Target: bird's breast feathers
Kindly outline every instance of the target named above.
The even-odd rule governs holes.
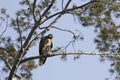
[[[47,44],[45,45],[50,46],[52,42],[52,40],[51,39],[47,39]]]

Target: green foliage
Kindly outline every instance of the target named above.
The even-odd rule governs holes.
[[[97,36],[94,41],[96,44],[96,48],[101,52],[117,53],[118,55],[120,52],[120,28],[119,26],[120,24],[115,22],[114,20],[117,18],[120,18],[120,5],[116,3],[118,2],[115,0],[97,0],[99,1],[88,5],[81,9],[80,8],[80,13],[73,14],[76,15],[80,23],[84,26],[95,26],[95,31],[97,35]],[[116,55],[112,55],[112,57],[108,56],[102,56],[101,59],[103,61],[107,58],[111,59],[109,60],[113,60],[118,63],[115,65],[114,63],[114,67],[116,67],[116,69],[111,69],[110,72],[114,73],[116,71],[119,73],[120,66],[117,61],[119,58],[120,60],[120,56]]]
[[[21,69],[21,73],[19,74],[23,75],[21,76],[27,79],[28,80],[31,78],[32,74],[32,72],[31,71],[36,68],[37,68],[37,66],[33,60],[28,61],[27,63],[23,63],[21,66],[20,71]]]
[[[120,32],[116,30],[118,29],[117,28],[113,26],[114,27],[106,28],[108,27],[103,27],[103,30],[102,28],[98,36],[98,37],[95,41],[96,44],[97,42],[97,49],[99,49],[101,51],[108,51],[115,52],[120,50],[118,50],[119,44],[115,44],[119,41],[120,36]]]

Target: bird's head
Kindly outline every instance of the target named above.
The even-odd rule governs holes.
[[[48,34],[48,38],[52,39],[53,37],[53,35],[52,34]]]

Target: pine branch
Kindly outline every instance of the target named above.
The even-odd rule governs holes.
[[[11,71],[11,67],[9,63],[8,63],[4,57],[0,56],[0,57],[4,62],[10,71]],[[22,79],[22,77],[16,74],[15,73],[15,77],[20,78],[18,79]]]
[[[2,47],[0,47],[0,49],[6,52],[14,59],[16,58],[6,49]]]

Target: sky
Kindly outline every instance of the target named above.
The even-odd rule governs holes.
[[[100,62],[100,57],[97,55],[81,55],[79,59],[75,60],[73,55],[69,55],[71,56],[67,56],[67,61],[61,60],[61,56],[52,57],[48,58],[45,64],[45,65],[42,66],[37,68],[32,71],[33,73],[33,80],[105,80],[105,78],[109,78],[111,75],[109,72],[110,66],[110,62],[106,60],[103,64],[103,62]],[[70,47],[67,51],[70,52],[70,51],[74,52],[74,51],[78,50],[88,52],[92,52],[97,51],[95,48],[94,40],[95,36],[96,36],[94,32],[94,28],[92,27],[87,28],[83,28],[79,23],[74,21],[73,16],[69,15],[66,15],[62,17],[56,25],[58,27],[66,29],[75,30],[76,28],[84,35],[84,39],[83,41],[79,41],[75,43],[74,48],[75,46],[75,50],[74,49]],[[48,33],[52,33],[54,37],[53,40],[54,47],[53,48],[66,45],[71,39],[71,34],[60,31],[53,29],[48,32]],[[7,8],[7,10],[14,18],[15,16],[15,11],[21,8],[23,7],[18,5],[18,1],[21,1],[19,0],[15,0],[11,2],[11,0],[0,0],[0,10],[2,7]],[[38,42],[36,42],[37,46],[36,44],[33,48],[31,48],[29,52],[29,56],[33,56],[38,55]],[[13,33],[13,31],[11,30],[7,30],[7,31],[4,35],[14,34]],[[80,4],[82,4],[89,0],[81,0]],[[110,80],[114,80],[114,75],[109,79]],[[3,29],[3,27],[0,27],[0,31],[1,33]],[[77,1],[79,0],[74,0],[74,2]],[[35,61],[38,62],[38,60]],[[1,75],[0,77],[1,79]],[[13,37],[14,39],[14,36]]]

